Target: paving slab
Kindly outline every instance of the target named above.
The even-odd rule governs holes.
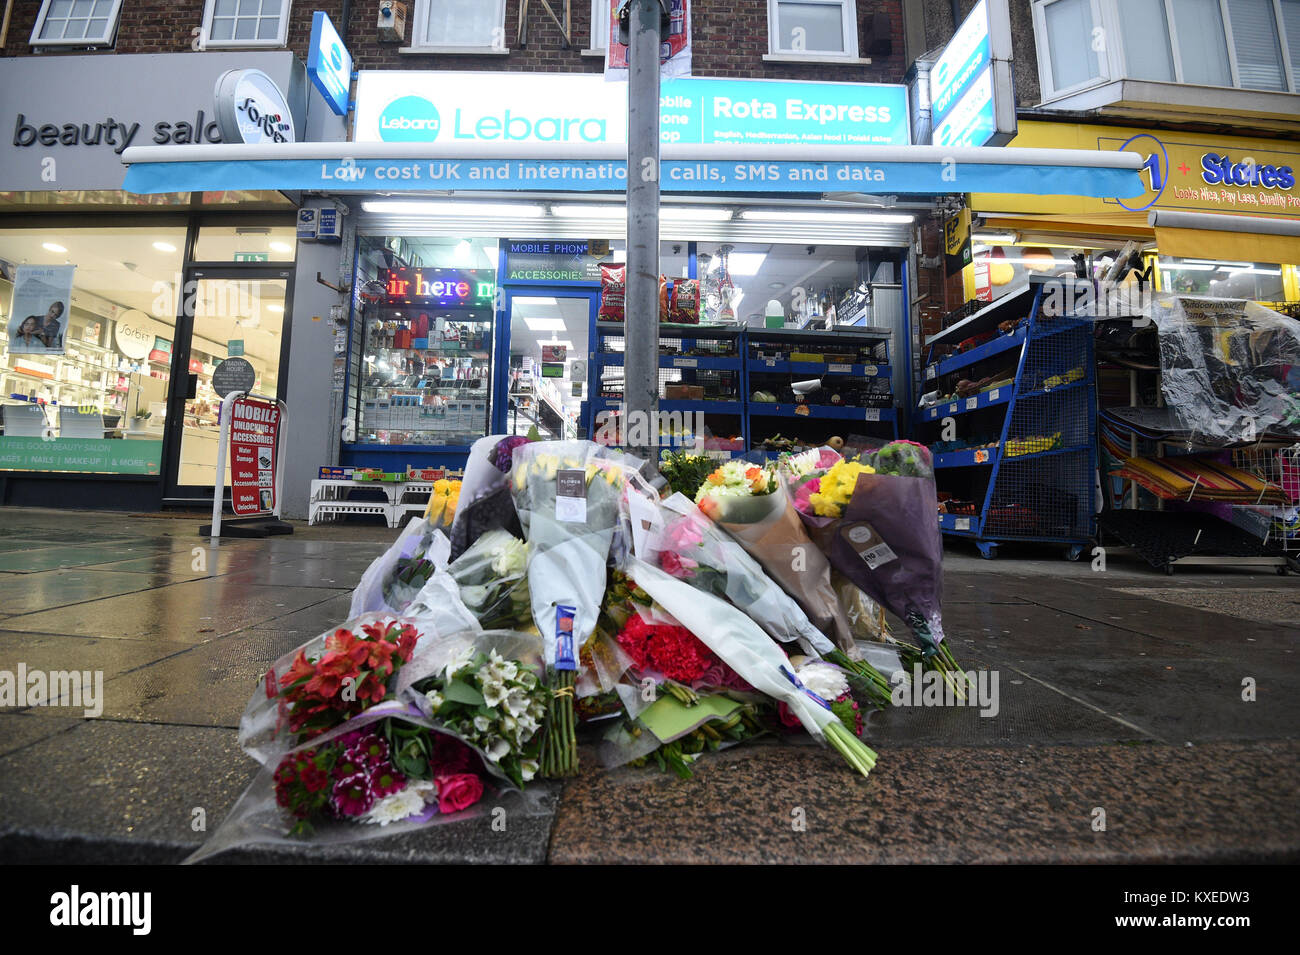
[[[1240,619],[1278,623],[1295,627],[1300,634],[1300,588],[1218,586],[1193,589],[1120,588],[1120,593],[1180,606],[1192,607]]]
[[[305,632],[314,637],[328,630],[336,628],[348,619],[352,596],[350,591],[335,595],[312,605],[304,609],[281,615],[252,625],[256,629],[279,629]],[[325,592],[318,589],[313,591],[318,594]]]
[[[105,686],[104,717],[113,719],[237,728],[250,697],[260,691],[260,681],[272,663],[317,634],[305,632],[249,629],[226,635],[111,679]]]
[[[68,730],[82,722],[79,718],[67,716],[59,716],[40,719],[26,713],[16,713],[5,710],[0,712],[0,757],[10,754],[36,742],[55,736]]]
[[[203,808],[208,832],[214,832],[258,770],[257,764],[239,752],[234,730],[96,720],[80,725],[64,734],[37,741],[0,759],[0,821],[0,860],[9,864],[35,862],[66,864],[179,862],[199,847],[206,835],[191,829],[195,809]],[[542,862],[545,858],[551,817],[549,810],[538,816],[507,816],[504,831],[492,829],[492,818],[428,828],[418,833],[330,847],[251,847],[213,856],[210,862]]]
[[[233,572],[228,575],[231,580],[241,583],[257,583],[282,586],[322,587],[337,589],[354,587],[371,562],[363,558],[313,558],[287,557],[267,566],[254,569]]]
[[[1292,736],[1300,722],[1300,668],[1293,666],[1264,675],[1238,663],[1217,660],[1129,661],[1119,668],[1110,661],[1071,660],[1067,661],[1037,659],[1017,664],[1012,670],[1092,705],[1117,718],[1139,725],[1164,742],[1177,743],[1222,740],[1285,739]],[[1254,702],[1243,700],[1243,677],[1256,678]]]
[[[104,572],[89,568],[78,568],[74,570],[59,570],[17,575],[0,579],[0,613],[7,615],[21,614],[73,604],[104,597],[145,590],[162,583],[156,575],[118,571]]]
[[[269,621],[330,599],[331,592],[320,588],[264,586],[232,583],[220,578],[176,583],[149,591],[107,598],[58,609],[5,618],[4,629],[62,634],[160,640],[194,644],[258,624],[266,624],[273,629],[303,629],[302,627]]]
[[[129,670],[164,658],[182,650],[183,646],[171,641],[151,638],[139,639],[100,638],[0,630],[0,670],[16,671],[18,663],[24,663],[29,670],[58,671],[62,670],[101,671],[107,682]]]
[[[223,541],[218,547],[197,543],[186,549],[160,551],[150,556],[106,562],[95,566],[102,571],[146,573],[173,580],[191,580],[245,571],[252,571],[269,568],[274,563],[268,555],[255,549],[231,546]]]
[[[120,562],[128,559],[151,558],[155,555],[172,553],[171,549],[135,542],[87,542],[76,544],[67,544],[28,551],[10,551],[0,555],[0,570],[29,574],[61,568]]]
[[[834,752],[816,747],[783,747],[759,743],[719,753],[698,765],[693,779],[684,782],[652,770],[622,769],[605,773],[589,766],[565,787],[556,816],[549,859],[553,863],[804,863],[1223,863],[1300,861],[1300,743],[1212,744],[1191,749],[1153,744],[1016,748],[916,747],[885,752],[869,780],[852,777]],[[1105,811],[1106,831],[1093,831],[1094,809]]]

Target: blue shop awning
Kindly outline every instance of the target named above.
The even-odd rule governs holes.
[[[124,152],[126,190],[139,194],[228,190],[269,190],[344,193],[517,190],[571,192],[624,191],[628,176],[626,146],[621,143],[299,143],[272,145],[212,144],[131,147]],[[661,189],[667,193],[791,193],[860,192],[866,194],[938,194],[980,192],[1130,198],[1145,192],[1139,173],[1143,158],[1133,152],[979,147],[955,149],[933,146],[766,146],[716,145],[663,145],[660,162]],[[649,164],[633,169],[632,175],[652,174]]]

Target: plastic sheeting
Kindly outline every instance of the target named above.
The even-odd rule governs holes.
[[[1158,327],[1163,396],[1181,430],[1191,433],[1193,442],[1214,447],[1256,441],[1265,431],[1300,437],[1300,323],[1283,315],[1247,300],[1157,294],[1147,313]]]

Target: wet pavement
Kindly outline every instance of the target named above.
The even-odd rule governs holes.
[[[488,819],[339,847],[249,848],[216,856],[215,862],[279,861],[758,862],[1300,862],[1300,579],[1259,571],[1193,567],[1166,578],[1136,559],[1108,553],[1105,571],[1047,549],[1004,547],[994,562],[956,545],[945,563],[945,623],[954,653],[964,666],[998,675],[998,708],[907,706],[869,715],[868,736],[881,761],[869,781],[851,777],[834,754],[813,745],[759,741],[704,759],[689,782],[645,770],[600,771],[587,751],[582,776],[544,785],[545,812],[493,829]],[[103,671],[103,713],[93,719],[67,707],[0,708],[0,862],[176,862],[202,843],[195,809],[215,828],[253,777],[255,766],[235,742],[239,717],[259,678],[274,659],[345,618],[352,585],[397,532],[380,526],[298,527],[292,536],[222,542],[213,548],[197,536],[198,519],[0,508],[0,669]]]

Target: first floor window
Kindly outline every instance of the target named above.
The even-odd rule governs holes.
[[[457,47],[505,49],[505,0],[476,0],[472,4],[461,0],[417,0],[415,29],[413,33],[413,47]]]
[[[33,46],[108,46],[113,43],[118,21],[121,0],[43,0],[30,41]]]
[[[289,0],[208,0],[205,11],[204,27],[207,46],[282,46],[286,43]]]
[[[769,21],[770,53],[785,55],[812,55],[856,57],[858,53],[856,8],[854,0],[769,0]]]

